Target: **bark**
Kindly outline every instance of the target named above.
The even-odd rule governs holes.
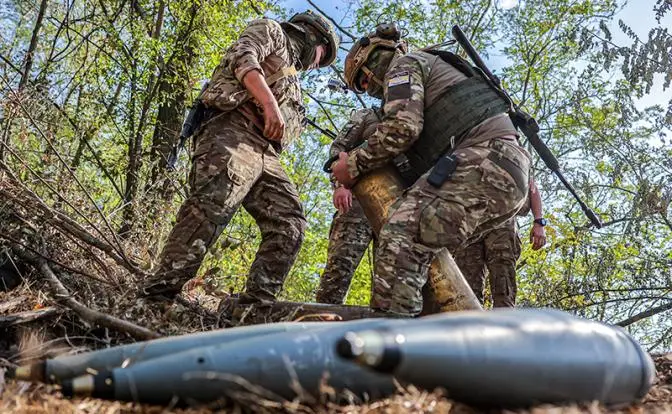
[[[37,46],[38,39],[47,6],[47,0],[41,0],[40,6],[33,30],[31,39],[28,50],[27,50],[24,61],[24,66],[22,76],[19,83],[19,91],[21,91],[26,85],[29,79],[31,68],[32,70],[33,55]]]
[[[8,315],[0,315],[0,329],[4,329],[10,327],[48,318],[62,314],[62,311],[53,307],[48,307],[42,309],[20,312]]]
[[[134,204],[136,200],[140,182],[138,174],[142,163],[142,135],[147,123],[149,110],[157,97],[161,98],[157,122],[155,127],[152,147],[150,151],[154,165],[148,185],[152,184],[159,175],[161,171],[165,170],[166,148],[168,153],[180,129],[186,96],[188,80],[188,72],[187,68],[191,66],[193,59],[196,39],[191,35],[195,18],[198,12],[198,4],[194,2],[191,6],[189,18],[178,24],[175,36],[175,50],[166,61],[159,60],[157,65],[160,69],[158,76],[150,76],[146,86],[147,94],[143,102],[137,127],[134,128],[136,138],[129,140],[129,161],[126,180],[126,190],[124,196],[125,205],[123,215],[124,222],[118,234],[128,234],[137,222]],[[155,27],[152,36],[158,39],[163,21],[163,3],[161,3],[158,12]],[[173,195],[172,187],[167,181],[162,185],[164,197],[168,199]],[[161,95],[162,90],[169,96]]]
[[[191,35],[194,21],[198,12],[198,8],[192,4],[191,12],[188,20],[182,23],[178,29],[176,39],[182,39],[187,38],[183,48],[178,48],[173,58],[168,63],[166,69],[166,76],[161,78],[158,89],[161,99],[153,136],[150,154],[152,167],[151,177],[148,185],[159,190],[161,199],[169,201],[173,198],[175,188],[172,184],[170,178],[165,176],[167,159],[173,146],[177,143],[181,129],[185,111],[185,106],[189,93],[189,69],[193,64],[196,57],[197,39]],[[157,186],[152,186],[159,181],[163,176],[163,182]]]
[[[230,297],[223,300],[219,306],[220,313],[230,317],[230,324],[237,326],[293,321],[320,320],[326,321],[351,320],[367,318],[390,317],[392,315],[361,306],[290,302],[276,302],[269,304],[250,304],[240,305],[237,298]]]
[[[152,146],[150,152],[152,170],[148,187],[156,183],[164,174],[166,161],[179,136],[183,119],[187,90],[186,77],[177,66],[179,62],[175,62],[170,69],[170,76],[162,79],[159,86],[159,95],[163,98],[158,110],[157,118],[152,139]],[[163,200],[170,200],[174,192],[172,186],[165,182],[167,177],[159,188]]]

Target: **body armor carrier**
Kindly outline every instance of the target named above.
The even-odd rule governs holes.
[[[429,107],[424,110],[424,126],[419,138],[407,152],[394,158],[394,163],[402,176],[407,185],[411,185],[434,165],[444,155],[456,147],[470,130],[487,119],[510,110],[510,103],[506,100],[494,89],[477,68],[473,67],[465,60],[450,52],[435,50],[424,50],[424,52],[435,55],[462,72],[468,78],[452,86]]]

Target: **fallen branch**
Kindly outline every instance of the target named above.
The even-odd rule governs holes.
[[[128,334],[136,339],[143,340],[154,339],[160,337],[158,333],[124,320],[90,309],[72,297],[68,291],[51,269],[46,260],[38,257],[37,262],[40,270],[51,288],[54,298],[63,305],[71,309],[76,313],[84,320],[94,325],[98,325],[114,329]]]
[[[12,243],[13,247],[19,247],[27,249],[31,251],[42,258],[50,262],[63,269],[73,273],[78,274],[104,284],[113,285],[112,282],[102,279],[77,269],[75,269],[60,262],[54,259],[41,254],[35,249],[20,241],[15,239],[8,235],[4,234],[0,234],[0,239],[4,239]]]
[[[19,98],[18,94],[4,78],[3,80],[7,88],[7,89],[14,99],[15,103],[23,112],[34,128],[48,145],[59,160],[63,165],[90,202],[99,214],[112,236],[112,238],[119,250],[120,255],[124,258],[124,252],[123,247],[111,225],[105,216],[102,210],[95,201],[92,196],[83,184],[52,142],[42,130],[34,118],[25,107]],[[67,200],[61,196],[61,198],[74,208]],[[102,231],[100,236],[103,236]],[[12,154],[16,156],[13,151]]]
[[[62,310],[52,307],[48,307],[42,309],[20,312],[8,315],[0,315],[0,328],[6,328],[12,326],[19,325],[55,316],[62,313]]]
[[[368,318],[384,318],[395,317],[388,313],[377,311],[366,306],[340,305],[313,303],[287,302],[283,301],[268,303],[238,304],[238,297],[227,297],[221,301],[218,310],[220,314],[230,316],[234,325],[249,325],[301,320],[321,320],[328,321],[343,320],[347,321]]]

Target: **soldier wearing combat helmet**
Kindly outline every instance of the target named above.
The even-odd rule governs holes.
[[[333,173],[340,182],[347,186],[353,186],[360,176],[383,166],[399,156],[406,157],[410,175],[417,178],[398,202],[396,208],[380,233],[371,306],[384,311],[408,315],[419,313],[422,307],[421,289],[427,280],[428,267],[438,250],[445,247],[452,254],[461,245],[477,239],[480,234],[504,224],[522,207],[527,194],[530,156],[517,142],[518,133],[508,115],[509,105],[466,61],[448,52],[427,50],[404,54],[399,35],[393,25],[380,25],[375,32],[357,41],[348,54],[345,65],[345,79],[352,90],[384,98],[384,117],[366,146],[339,155],[339,160],[333,166]]]
[[[177,219],[163,250],[157,271],[144,283],[143,292],[146,296],[172,299],[189,279],[195,276],[205,255],[241,205],[252,215],[260,229],[262,238],[255,260],[252,264],[241,301],[274,300],[301,246],[306,223],[297,191],[280,164],[278,157],[281,151],[301,134],[304,110],[297,71],[329,66],[336,57],[339,40],[330,24],[322,17],[309,11],[295,15],[287,22],[281,23],[265,18],[252,21],[226,52],[201,97],[206,109],[202,124],[193,137],[195,145],[190,176],[190,193],[178,212]]]

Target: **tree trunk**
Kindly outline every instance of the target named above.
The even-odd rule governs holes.
[[[42,0],[40,6],[32,34],[30,43],[25,55],[23,67],[21,71],[21,76],[18,87],[18,91],[21,92],[28,83],[33,61],[33,55],[37,47],[38,39],[47,5],[47,0]],[[10,113],[2,125],[2,134],[0,139],[2,139],[2,144],[0,144],[0,161],[4,161],[6,156],[5,146],[10,146],[12,130],[12,118]]]
[[[159,87],[159,96],[163,98],[159,110],[153,136],[152,146],[150,154],[152,166],[151,179],[147,186],[152,186],[152,190],[148,188],[148,193],[157,192],[164,201],[169,202],[172,198],[175,191],[170,178],[165,176],[167,159],[173,146],[177,143],[184,116],[186,102],[189,97],[189,70],[195,59],[195,54],[198,47],[197,38],[191,34],[193,25],[198,12],[196,5],[192,3],[191,12],[188,19],[181,23],[177,30],[177,40],[187,38],[183,47],[168,64],[166,75],[161,79]],[[162,179],[161,185],[155,185]]]
[[[39,33],[41,29],[42,23],[47,7],[47,0],[41,0],[40,6],[34,27],[29,47],[25,55],[23,72],[19,84],[19,92],[24,88],[28,81],[33,61],[33,55],[37,45]]]

